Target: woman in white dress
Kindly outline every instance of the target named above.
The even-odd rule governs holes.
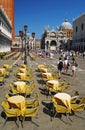
[[[75,77],[76,76],[75,72],[76,68],[76,62],[74,58],[73,57],[71,66],[72,68],[72,77]]]
[[[65,56],[63,63],[64,74],[65,73],[67,73],[68,67],[68,61],[66,57]]]

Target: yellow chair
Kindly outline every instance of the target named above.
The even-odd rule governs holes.
[[[85,104],[85,96],[84,96],[78,101],[80,101],[79,104]]]
[[[5,95],[6,100],[7,99],[11,96],[7,93],[6,95]]]
[[[78,108],[78,107],[81,108],[83,111],[83,104],[84,106],[84,110],[85,108],[85,96],[82,97],[78,96],[74,96],[74,98],[72,98],[71,105],[74,110]],[[73,99],[74,99],[74,100],[73,101]],[[82,107],[80,107],[80,106],[81,106]]]
[[[34,80],[30,80],[32,81],[26,82],[27,83],[26,86],[31,87],[31,86],[35,86],[35,84]]]
[[[8,118],[12,118],[10,119],[14,118],[12,119],[16,118],[15,122],[18,127],[19,127],[16,121],[17,121],[18,116],[20,116],[19,112],[20,114],[19,109],[14,109],[4,108],[4,112],[6,116],[5,121],[3,125],[3,127],[6,123]]]
[[[62,92],[66,92],[68,90],[69,86],[63,86],[58,88],[60,89],[58,91]]]
[[[32,80],[33,76],[31,75],[32,76],[23,75],[25,76],[19,75],[17,75],[17,80],[21,81],[30,82]]]
[[[4,76],[0,76],[0,85],[3,85],[4,83]]]
[[[40,101],[35,99],[28,99],[30,100],[26,100],[26,107],[28,108],[35,107],[39,107],[40,103]]]
[[[3,67],[4,68],[8,71],[11,72],[12,70],[12,66],[8,65],[9,64],[4,64]]]
[[[0,68],[3,70],[1,72],[0,70],[0,75],[2,75],[4,77],[9,77],[10,74],[11,73],[4,68]]]
[[[84,111],[85,104],[79,104],[73,103],[75,104],[71,104],[71,109],[75,112],[80,112]]]
[[[1,104],[1,105],[3,109],[8,108],[10,108],[9,103],[7,101],[3,101]]]
[[[76,103],[78,101],[79,95],[77,96],[72,96],[71,99],[71,103]]]
[[[59,104],[57,102],[53,101],[52,100],[53,104],[53,110],[52,110],[54,114],[54,118],[58,113],[63,114],[65,114],[68,121],[72,119],[69,118],[69,116],[72,112],[71,109],[67,108],[61,101]],[[52,116],[51,119],[52,121]]]
[[[10,90],[12,93],[13,94],[19,94],[19,93],[14,87],[11,83],[10,85]]]
[[[37,125],[38,127],[39,125],[35,123],[37,122],[33,122],[32,119],[32,118],[37,116],[39,108],[40,107],[35,107],[33,108],[26,108],[25,113],[24,111],[24,116],[23,120],[25,121],[26,118],[31,118],[31,122]]]
[[[27,96],[32,94],[34,92],[35,88],[35,86],[29,86],[31,87],[27,87],[26,90],[25,97],[27,97]]]
[[[46,85],[47,89],[47,94],[46,92],[47,96],[50,95],[52,96],[53,95],[57,93],[58,92],[66,92],[68,90],[69,86],[64,86],[56,88],[56,89],[52,87],[47,87]]]

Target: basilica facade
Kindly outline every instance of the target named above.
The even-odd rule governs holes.
[[[71,40],[72,40],[73,33],[73,29],[71,24],[69,23],[67,19],[61,24],[60,29],[58,26],[55,31],[53,28],[51,31],[49,26],[46,27],[43,34],[42,33],[41,45],[41,49],[45,49],[47,51],[48,50],[52,50],[65,49],[67,46],[68,50],[70,48],[70,44],[69,46]]]

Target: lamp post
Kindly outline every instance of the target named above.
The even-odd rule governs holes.
[[[27,64],[27,52],[26,39],[26,34],[28,26],[26,25],[24,25],[24,29],[25,33],[24,36],[25,34],[25,51],[24,64],[28,65]]]
[[[22,49],[21,49],[23,53],[23,38],[24,34],[23,31],[20,30],[19,33],[20,38],[21,36],[22,44]]]
[[[22,53],[24,48],[23,47],[23,39],[25,42],[25,50],[24,63],[25,64],[27,65],[27,51],[26,38],[26,34],[28,26],[26,25],[24,25],[24,32],[26,33],[23,33],[23,31],[19,31],[19,36],[21,37],[22,43]]]

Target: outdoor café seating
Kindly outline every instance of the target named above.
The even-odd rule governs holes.
[[[3,64],[3,69],[4,67],[7,71],[11,72],[12,70],[12,66],[11,66],[7,64]]]
[[[26,76],[32,75],[33,77],[33,73],[31,68],[30,71],[28,68],[28,70],[25,68],[18,68],[20,69],[16,70],[16,76],[18,73],[22,73],[28,75]]]
[[[9,72],[8,70],[7,72],[5,68],[0,68],[0,75],[5,76],[3,77],[8,77],[10,73]]]
[[[39,99],[33,98],[34,99],[30,99],[26,100],[26,107],[28,108],[37,107],[41,104],[40,103]]]
[[[70,102],[71,100],[71,96],[69,94],[65,93],[57,93],[57,95],[56,93],[52,99],[53,106],[54,108],[53,107],[54,118],[58,113],[62,113],[66,114],[67,119],[68,119],[68,115],[71,114],[72,110],[71,112],[71,106]],[[51,119],[52,121],[52,118]]]
[[[38,69],[40,72],[41,68],[49,68],[47,67],[49,66],[45,65],[41,64],[43,65],[38,65]]]
[[[63,114],[61,113],[65,114],[68,120],[70,119],[71,120],[69,117],[70,114],[74,114],[75,116],[75,112],[80,112],[84,111],[84,108],[85,104],[81,103],[82,104],[72,103],[71,102],[71,98],[72,98],[69,94],[62,92],[64,93],[60,93],[60,92],[56,94],[55,94],[53,98],[52,97],[53,108],[54,118],[58,113]],[[51,119],[52,121],[52,116]]]
[[[20,81],[31,81],[33,76],[32,75],[28,76],[26,74],[22,73],[17,73],[16,77],[18,77],[16,79]]]
[[[24,113],[24,120],[23,118],[24,122],[26,118],[31,117],[31,122],[34,123],[32,120],[32,117],[38,116],[37,115],[39,108],[40,107],[34,107],[32,108],[26,108],[25,112]],[[36,124],[36,123],[35,122],[35,124]]]
[[[9,97],[6,101],[3,101],[1,105],[3,109],[6,116],[5,121],[3,125],[4,126],[5,125],[8,118],[12,118],[13,117],[14,118],[15,116],[16,120],[15,121],[18,127],[19,127],[16,121],[17,121],[18,116],[19,118],[19,119],[21,122],[21,124],[24,120],[25,122],[26,117],[27,117],[31,118],[36,116],[39,108],[40,102],[40,101],[35,98],[34,97],[34,101],[33,99],[26,100],[25,97],[24,97],[20,95],[17,95]],[[32,119],[31,121],[33,122]]]
[[[26,82],[20,81],[15,81],[17,82],[13,82],[14,87],[16,88],[17,92],[21,93],[25,93],[26,91]]]
[[[10,106],[8,102],[9,101],[4,101],[1,103],[2,109],[3,107],[3,111],[5,114],[5,121],[3,125],[3,128],[6,123],[8,119],[9,118],[13,118],[14,119],[15,117],[15,120],[14,120],[17,126],[19,127],[16,121],[18,120],[16,119],[20,116],[19,109],[15,108],[17,109],[10,108]]]
[[[18,67],[26,69],[30,67],[24,64],[22,64]]]
[[[0,85],[3,85],[4,83],[4,76],[0,76]]]
[[[64,92],[68,90],[69,86],[70,85],[64,85],[64,83],[62,82],[57,81],[59,80],[48,80],[46,83],[46,88],[49,95],[50,93],[52,97],[52,93],[56,94],[58,92]]]

